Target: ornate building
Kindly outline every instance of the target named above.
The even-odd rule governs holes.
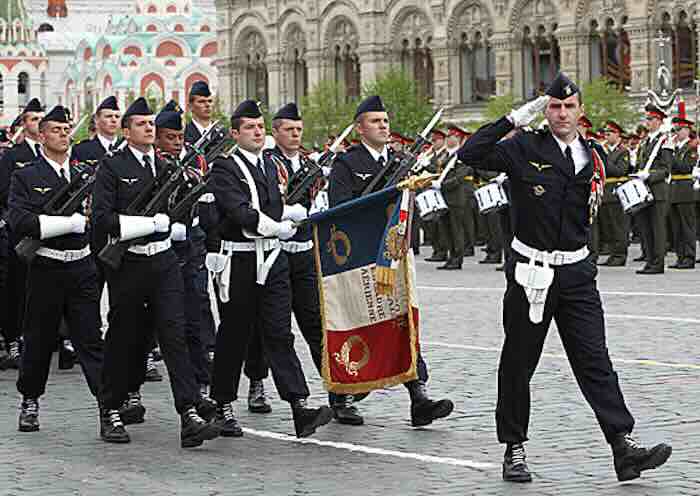
[[[46,82],[47,60],[44,50],[37,42],[33,25],[27,14],[22,0],[0,0],[0,126],[8,125],[12,122],[31,97],[38,97],[43,100],[46,93]]]
[[[584,82],[605,74],[637,96],[653,85],[657,53],[655,38],[660,29],[670,38],[665,59],[672,69],[675,85],[690,89],[697,77],[700,55],[697,36],[700,31],[700,11],[697,0],[431,0],[424,2],[401,0],[216,0],[219,49],[219,92],[228,107],[246,97],[259,98],[273,110],[286,101],[297,100],[321,78],[333,78],[343,83],[350,95],[358,95],[362,85],[391,65],[404,67],[418,82],[420,90],[437,104],[450,106],[453,117],[478,114],[488,96],[512,94],[519,98],[529,98],[548,84],[559,69]]]
[[[128,100],[141,95],[151,96],[159,100],[176,99],[183,108],[187,108],[186,96],[193,82],[199,80],[206,80],[216,90],[217,72],[212,63],[217,53],[217,41],[213,16],[208,15],[192,5],[192,0],[133,0],[135,12],[108,20],[103,32],[84,34],[72,53],[72,60],[63,73],[61,81],[57,86],[58,100],[69,107],[78,115],[84,110],[91,110],[106,96],[114,94],[124,109]]]

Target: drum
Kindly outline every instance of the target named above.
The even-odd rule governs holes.
[[[492,212],[500,210],[508,206],[509,205],[509,201],[502,185],[496,182],[491,182],[475,190],[475,194],[480,214],[485,215]]]
[[[448,212],[448,208],[440,190],[434,189],[429,189],[422,192],[416,196],[416,203],[420,217],[423,221],[432,221]]]
[[[619,199],[624,212],[627,214],[633,214],[652,204],[654,198],[652,192],[644,181],[635,177],[619,185],[615,190],[615,192]]]
[[[324,190],[320,190],[317,194],[312,203],[309,213],[311,214],[324,211],[329,208],[329,204],[328,193]]]

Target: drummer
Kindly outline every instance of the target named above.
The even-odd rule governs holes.
[[[448,172],[440,187],[443,197],[449,211],[438,220],[438,230],[441,241],[447,248],[448,254],[448,261],[443,265],[438,267],[439,270],[462,270],[465,247],[465,217],[468,213],[467,196],[464,189],[464,177],[473,174],[467,166],[458,160],[450,172]],[[462,139],[466,132],[457,126],[450,126],[446,140],[446,144],[449,160],[459,149]]]

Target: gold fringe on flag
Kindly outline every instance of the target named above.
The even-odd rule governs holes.
[[[392,296],[394,292],[396,280],[396,270],[392,268],[379,266],[375,268],[375,289],[377,294],[384,296]]]

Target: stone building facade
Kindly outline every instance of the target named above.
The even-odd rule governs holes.
[[[659,54],[655,40],[660,30],[669,38],[664,58],[672,69],[675,84],[692,91],[694,79],[698,79],[700,14],[697,0],[287,0],[216,0],[217,13],[219,93],[228,107],[248,96],[266,102],[272,111],[287,101],[298,100],[319,80],[332,77],[344,84],[349,95],[358,95],[362,86],[390,66],[401,66],[415,77],[421,91],[436,105],[448,105],[454,118],[477,114],[491,95],[512,94],[521,99],[530,97],[546,86],[558,70],[563,70],[581,83],[603,75],[615,80],[633,95],[642,95],[647,88],[654,86],[655,69]]]

